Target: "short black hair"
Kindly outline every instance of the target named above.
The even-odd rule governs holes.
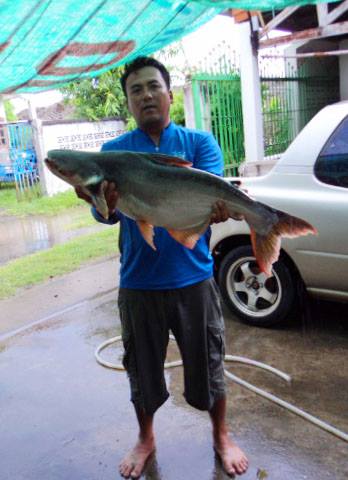
[[[168,90],[170,90],[170,85],[171,81],[169,72],[163,64],[154,58],[150,57],[140,56],[142,57],[138,57],[130,63],[125,65],[124,72],[120,79],[122,89],[126,97],[127,97],[126,87],[126,83],[127,79],[131,73],[135,72],[145,67],[153,67],[159,70],[167,86]]]

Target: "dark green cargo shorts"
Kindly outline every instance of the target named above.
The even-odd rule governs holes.
[[[225,395],[225,386],[223,364],[225,350],[224,343],[224,326],[221,310],[218,288],[212,278],[184,288],[164,291],[120,289],[118,301],[122,328],[122,337],[125,351],[123,360],[130,382],[132,402],[138,407],[144,408],[148,414],[152,414],[165,402],[169,395],[166,386],[164,374],[164,365],[169,338],[169,329],[175,337],[182,357],[184,368],[184,396],[189,404],[201,410],[210,410],[217,399]]]

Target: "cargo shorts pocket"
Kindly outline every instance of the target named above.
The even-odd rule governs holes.
[[[208,334],[208,347],[209,357],[212,362],[218,364],[222,363],[225,355],[224,329],[219,327],[207,326]]]
[[[214,397],[225,393],[224,363],[225,349],[224,330],[218,327],[208,327],[208,352],[210,393]]]
[[[123,365],[127,372],[129,371],[131,357],[133,348],[132,346],[133,342],[130,321],[127,314],[127,307],[126,302],[123,296],[121,290],[118,299],[118,305],[120,318],[122,329],[122,341],[124,349],[123,360]]]

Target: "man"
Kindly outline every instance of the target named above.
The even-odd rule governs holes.
[[[122,336],[125,350],[124,363],[130,381],[131,395],[139,425],[139,436],[136,445],[120,464],[120,474],[126,478],[139,478],[149,457],[155,450],[153,420],[155,412],[168,397],[163,370],[170,329],[175,336],[183,359],[184,369],[185,397],[188,403],[196,408],[209,411],[212,423],[214,448],[228,474],[242,474],[247,470],[248,461],[245,455],[229,436],[225,420],[226,404],[223,364],[224,350],[224,328],[217,288],[213,279],[213,266],[209,246],[210,228],[199,240],[192,251],[177,243],[163,228],[156,228],[155,238],[156,251],[152,250],[142,237],[135,222],[116,210],[118,195],[114,185],[105,182],[103,186],[109,209],[109,218],[106,222],[93,207],[92,212],[98,221],[111,224],[120,221],[121,278],[118,302],[122,327]],[[176,125],[170,121],[169,111],[173,98],[170,88],[170,75],[162,64],[151,58],[139,57],[126,67],[121,82],[130,110],[136,121],[138,128],[103,145],[102,151],[121,150],[160,153],[183,157],[195,167],[221,176],[223,166],[221,150],[211,134],[187,129]],[[225,220],[229,217],[223,203],[217,203],[212,212],[212,222]],[[84,198],[83,192],[77,189],[77,194]],[[190,208],[189,199],[186,208]]]

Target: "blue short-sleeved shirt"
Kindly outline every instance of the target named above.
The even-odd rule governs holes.
[[[213,273],[213,261],[209,250],[210,228],[199,240],[192,251],[175,241],[162,227],[155,227],[154,241],[156,246],[156,252],[145,242],[135,222],[120,212],[107,222],[93,208],[92,212],[96,219],[111,224],[119,220],[121,224],[121,261],[120,284],[122,288],[154,290],[160,290],[180,288],[202,281],[211,277]],[[210,172],[217,175],[222,175],[223,163],[221,150],[213,136],[209,132],[198,131],[179,126],[171,122],[161,135],[159,147],[155,145],[151,138],[143,131],[138,128],[104,144],[101,151],[124,150],[131,151],[156,152],[181,157],[193,163],[193,167]],[[189,210],[192,199],[187,198],[187,207]]]

